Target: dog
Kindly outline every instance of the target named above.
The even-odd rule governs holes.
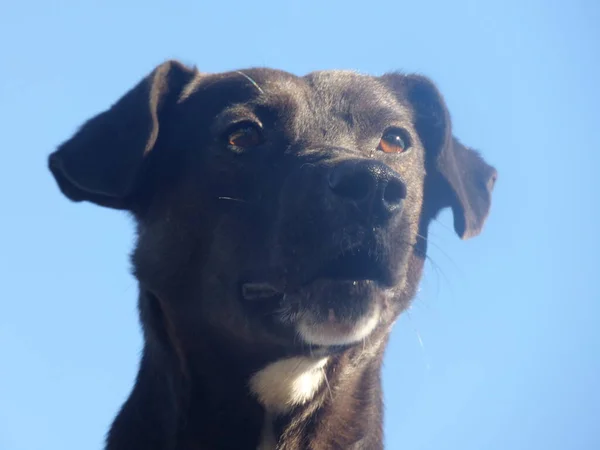
[[[455,232],[464,239],[479,235],[488,216],[497,172],[474,150],[465,146],[453,135],[448,108],[433,82],[424,76],[395,72],[376,77],[348,71],[320,71],[302,77],[265,67],[210,75],[176,61],[163,62],[107,110],[89,120],[49,156],[48,165],[62,193],[74,202],[85,201],[131,213],[137,225],[137,242],[131,260],[139,286],[138,302],[144,345],[135,385],[107,433],[106,450],[383,449],[381,365],[390,330],[416,293],[426,254],[429,224],[443,208],[452,208]]]

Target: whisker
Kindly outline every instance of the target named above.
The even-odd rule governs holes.
[[[369,342],[370,336],[365,336],[362,341],[363,345],[362,349],[361,356],[362,357],[367,355],[367,347],[369,344]]]
[[[244,77],[249,81],[250,81],[255,88],[262,94],[264,94],[264,92],[260,86],[249,76],[243,72],[241,71],[236,71],[236,72]]]
[[[432,241],[428,238],[417,233],[417,237],[424,240],[425,241],[429,244],[430,244],[438,250],[444,256],[452,263],[456,270],[460,272],[462,276],[464,273],[460,267],[446,251],[439,245]]]
[[[435,221],[443,228],[447,231],[448,231],[454,234],[455,231],[447,225],[442,222],[437,218],[433,218],[434,222]]]
[[[242,199],[230,197],[220,196],[222,197],[217,197],[218,200],[224,200],[237,202],[249,204],[250,202],[247,201]]]
[[[443,270],[442,270],[440,265],[435,262],[429,255],[424,255],[425,259],[430,263],[438,277],[441,275],[448,284],[451,290],[452,289],[452,285],[449,278],[448,278]],[[402,244],[416,248],[417,243],[413,243],[406,241],[400,241]],[[438,282],[437,294],[439,294],[439,289],[440,287]],[[458,268],[459,272],[461,270]]]
[[[325,383],[329,393],[331,401],[333,401],[333,395],[328,379],[327,374],[323,366],[319,369],[322,371],[324,378]]]
[[[413,319],[410,313],[410,311],[406,311],[407,316],[416,335],[425,360],[426,368],[429,371],[431,368],[431,364],[430,364],[428,355],[426,350],[420,333],[417,328],[413,324]]]
[[[452,285],[450,279],[446,275],[444,271],[442,270],[440,265],[435,262],[430,256],[426,256],[427,261],[429,262],[434,270],[436,275],[438,276],[438,280],[440,276],[442,277],[444,281],[448,284],[451,290],[452,290]],[[440,285],[439,281],[438,282],[435,296],[438,296],[440,291]]]

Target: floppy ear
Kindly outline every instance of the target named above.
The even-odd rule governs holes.
[[[452,207],[455,231],[463,239],[474,237],[480,233],[487,218],[491,204],[491,195],[497,176],[496,169],[487,164],[477,152],[461,144],[452,134],[450,117],[443,98],[433,83],[425,77],[414,75],[389,74],[382,77],[394,90],[399,98],[409,102],[413,110],[415,126],[420,139],[426,149],[427,171],[425,186],[424,211],[428,219],[433,219],[442,208]]]
[[[453,211],[455,231],[462,239],[466,239],[477,236],[481,231],[488,216],[491,204],[491,194],[497,178],[497,173],[495,168],[487,164],[476,151],[461,144],[456,138],[452,137],[446,149],[440,153],[437,159],[437,169],[441,177],[437,181],[437,185],[433,183],[434,195],[442,190],[450,189],[449,195],[445,199],[441,194],[439,199],[444,199],[446,204],[441,204],[440,209],[449,204]]]
[[[100,205],[121,209],[128,208],[128,199],[133,193],[138,183],[142,166],[146,158],[154,148],[159,134],[160,123],[170,107],[176,103],[183,88],[197,73],[196,69],[191,69],[175,61],[168,61],[159,66],[119,100],[108,110],[90,119],[72,138],[61,145],[49,158],[49,167],[63,193],[73,201],[90,201]]]

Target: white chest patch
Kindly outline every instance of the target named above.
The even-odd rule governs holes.
[[[252,376],[249,383],[251,391],[256,395],[259,401],[269,413],[278,414],[288,411],[293,407],[307,402],[312,399],[325,380],[325,374],[324,369],[328,358],[319,359],[304,357],[293,357],[272,363]]]

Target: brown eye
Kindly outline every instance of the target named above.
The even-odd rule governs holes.
[[[237,126],[228,134],[228,144],[233,147],[244,149],[257,146],[262,143],[263,140],[261,130],[257,125],[250,123],[244,123]]]
[[[377,149],[382,151],[386,153],[402,153],[408,150],[408,141],[405,137],[405,134],[398,130],[391,130],[384,133],[378,145]]]

